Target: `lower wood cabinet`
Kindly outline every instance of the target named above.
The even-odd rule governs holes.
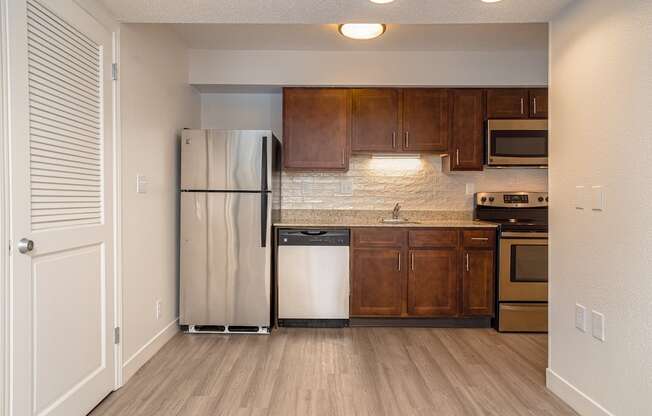
[[[495,254],[495,229],[402,229],[377,227],[352,229],[351,265],[351,317],[418,317],[422,318],[491,317],[494,312]]]
[[[495,259],[495,253],[493,250],[481,249],[464,249],[463,258],[464,265],[462,278],[463,308],[463,314],[467,316],[486,316],[493,315],[494,311]]]
[[[402,248],[354,248],[352,252],[352,273],[354,277],[351,287],[351,314],[366,316],[376,315],[383,316],[399,316],[402,310],[403,290],[405,278],[402,252]]]
[[[409,250],[409,263],[407,297],[407,311],[410,316],[444,317],[450,317],[458,315],[458,251],[454,248]]]

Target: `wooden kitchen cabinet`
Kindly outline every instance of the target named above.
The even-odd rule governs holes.
[[[415,151],[443,152],[447,150],[450,137],[450,91],[445,89],[413,88],[415,89],[403,89],[403,132],[402,136],[403,150],[407,152]]]
[[[405,278],[405,259],[403,255],[403,248],[355,248],[352,253],[351,304],[351,316],[400,316],[402,311],[403,289]]]
[[[514,88],[500,88],[496,89],[487,89],[487,119],[520,119],[529,117],[529,96],[528,89]]]
[[[458,252],[456,248],[445,248],[441,249],[409,250],[409,265],[407,295],[407,311],[410,316],[429,317],[455,317],[458,313]]]
[[[464,249],[463,256],[462,291],[463,295],[462,310],[464,316],[492,316],[494,312],[494,297],[495,251],[492,249]]]
[[[352,152],[391,152],[400,151],[402,147],[401,141],[401,107],[400,90],[389,88],[376,88],[372,89],[354,89],[352,93]]]
[[[529,89],[529,112],[530,118],[544,119],[548,119],[548,88],[538,88],[536,89]]]
[[[494,229],[476,228],[403,228],[370,227],[352,229],[351,266],[351,318],[467,318],[490,317],[494,314],[495,254],[496,233]]]
[[[451,144],[449,149],[450,171],[483,171],[484,133],[484,91],[480,89],[457,89],[452,92],[452,123]]]
[[[351,108],[350,89],[342,88],[284,88],[283,93],[283,116],[284,168],[288,170],[330,170],[347,171],[349,162],[351,129]]]

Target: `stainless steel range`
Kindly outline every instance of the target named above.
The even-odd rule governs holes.
[[[476,193],[474,203],[474,219],[499,223],[497,298],[497,329],[502,332],[547,332],[548,280],[548,194],[539,192],[493,192],[489,193]]]

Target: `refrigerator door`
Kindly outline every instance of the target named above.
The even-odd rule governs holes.
[[[184,325],[225,325],[270,327],[271,246],[270,217],[271,204],[263,204],[269,193],[181,192],[181,242],[180,323]]]
[[[272,143],[274,139],[271,131],[257,130],[183,130],[182,136],[181,161],[181,190],[258,191],[269,189],[269,179],[271,175],[272,163]]]

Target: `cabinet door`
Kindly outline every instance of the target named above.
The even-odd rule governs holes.
[[[284,123],[284,168],[291,170],[348,170],[350,142],[350,90],[334,88],[285,88],[284,93],[283,113]]]
[[[450,134],[450,107],[449,90],[443,89],[403,89],[403,150],[408,152],[413,151],[447,151]]]
[[[352,269],[351,288],[352,292],[351,315],[356,316],[368,316],[372,315],[385,316],[397,316],[401,314],[405,273],[405,260],[401,249],[360,248],[352,250]]]
[[[474,170],[481,171],[483,167],[484,129],[483,91],[478,89],[461,89],[453,91],[452,135],[450,153],[450,169],[454,171],[457,170]]]
[[[400,97],[399,90],[386,88],[388,89],[359,89],[353,90],[352,144],[352,152],[393,152],[400,148]]]
[[[408,314],[412,316],[424,316],[433,317],[454,316],[458,315],[458,249],[435,249],[431,250],[409,250],[408,302]]]
[[[487,90],[487,119],[513,119],[528,118],[528,103],[529,101],[527,89],[509,88],[504,88],[500,89],[491,89]]]
[[[539,88],[537,89],[529,89],[529,95],[530,117],[533,118],[548,119],[548,88]]]
[[[463,298],[463,313],[467,316],[492,316],[494,312],[494,290],[495,278],[494,280],[495,268],[494,264],[495,252],[492,250],[473,250],[464,250],[463,263],[464,261],[463,270],[462,284]]]

